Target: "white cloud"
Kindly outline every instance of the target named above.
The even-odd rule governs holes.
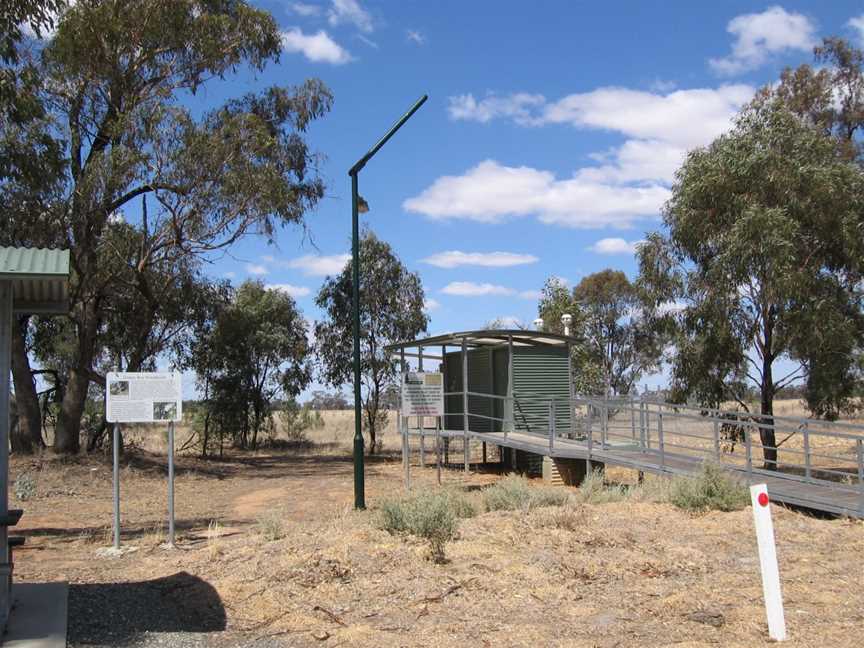
[[[643,241],[638,240],[629,242],[622,238],[603,238],[587,248],[589,250],[599,254],[613,255],[616,254],[635,254],[638,245]]]
[[[509,118],[521,125],[537,125],[541,123],[536,113],[536,109],[543,106],[546,101],[544,96],[539,94],[516,93],[505,96],[490,94],[478,101],[470,94],[448,97],[448,113],[452,119],[457,120],[477,121],[485,124],[495,118]]]
[[[261,260],[267,263],[273,263],[277,260],[271,255],[263,255],[262,257],[261,255]]]
[[[426,37],[420,32],[416,30],[408,29],[406,31],[406,37],[408,41],[413,42],[418,45],[424,45],[426,41]]]
[[[249,263],[251,264],[246,264],[245,269],[247,273],[252,275],[261,276],[268,274],[268,270],[265,266],[257,264],[253,264]]]
[[[290,10],[299,15],[307,17],[317,16],[321,14],[322,9],[319,5],[296,2],[289,5]]]
[[[349,52],[333,40],[325,31],[321,30],[314,34],[305,34],[300,28],[294,27],[282,32],[281,37],[284,51],[291,53],[302,53],[309,61],[317,63],[321,62],[339,65],[350,62],[352,58]]]
[[[857,31],[857,38],[860,43],[864,43],[864,14],[851,18],[846,24],[849,27]]]
[[[223,277],[231,279],[236,277],[236,273],[232,271],[228,271],[223,273]]]
[[[302,286],[297,286],[290,284],[284,283],[282,284],[268,284],[264,287],[269,290],[277,290],[285,293],[294,298],[309,296],[311,291],[309,288]]]
[[[520,298],[530,300],[539,300],[542,296],[542,291],[538,290],[527,290],[525,291],[520,291],[518,295]]]
[[[441,305],[438,301],[433,298],[426,298],[424,302],[424,310],[427,312],[431,312],[439,309]]]
[[[450,282],[448,285],[441,289],[441,293],[457,296],[486,296],[490,295],[507,296],[513,295],[516,291],[506,287],[489,283],[477,283],[464,281]]]
[[[288,261],[285,265],[289,268],[300,270],[305,276],[327,276],[340,274],[352,257],[348,254],[339,254],[335,255],[305,255]]]
[[[718,74],[733,75],[755,69],[768,62],[772,54],[782,53],[790,50],[809,51],[815,44],[816,28],[812,21],[802,14],[787,11],[780,6],[774,6],[761,13],[743,14],[732,19],[727,26],[727,31],[735,37],[730,55],[723,58],[710,59],[709,64]]]
[[[332,27],[338,26],[342,24],[352,24],[361,31],[367,33],[371,33],[374,28],[371,16],[356,0],[332,0],[332,5],[328,13],[328,21]]]
[[[553,173],[526,167],[508,167],[487,159],[460,176],[442,176],[418,196],[406,200],[403,205],[407,211],[423,214],[434,219],[462,218],[487,223],[501,222],[508,217],[534,214],[541,222],[581,228],[593,228],[606,226],[628,227],[637,219],[656,216],[670,194],[667,188],[658,184],[634,186],[619,186],[601,183],[577,175],[568,179],[556,179]]]
[[[454,250],[434,254],[422,260],[421,262],[441,268],[453,268],[461,266],[506,267],[536,263],[539,259],[535,255],[504,252],[492,252],[488,253],[474,252],[466,252]]]

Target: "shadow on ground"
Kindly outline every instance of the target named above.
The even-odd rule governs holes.
[[[116,583],[72,584],[69,591],[68,638],[70,643],[78,645],[111,645],[122,646],[133,642],[143,633],[207,633],[224,631],[226,627],[226,612],[217,591],[207,582],[186,572],[179,572],[170,576],[149,581]]]

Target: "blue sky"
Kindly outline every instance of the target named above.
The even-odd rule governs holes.
[[[290,290],[310,320],[318,316],[313,298],[325,275],[340,268],[350,247],[350,186],[347,170],[423,92],[430,100],[360,174],[360,190],[372,208],[363,220],[392,245],[407,266],[421,274],[428,298],[432,332],[477,328],[497,317],[530,322],[537,314],[537,292],[552,274],[572,282],[608,266],[635,273],[632,244],[660,225],[658,210],[668,195],[672,173],[686,150],[710,142],[758,86],[775,80],[783,66],[812,61],[812,45],[825,35],[841,35],[860,42],[864,25],[862,5],[850,2],[769,4],[737,2],[697,3],[499,2],[310,0],[306,2],[261,1],[283,27],[285,50],[280,61],[255,78],[245,73],[207,91],[205,102],[274,83],[291,84],[313,76],[324,80],[336,96],[332,112],[309,130],[309,142],[326,157],[320,169],[329,191],[307,222],[314,246],[293,228],[280,232],[275,248],[256,238],[239,244],[212,272],[239,281],[251,276]]]

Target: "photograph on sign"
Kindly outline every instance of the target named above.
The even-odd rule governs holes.
[[[442,373],[413,372],[407,372],[403,374],[402,393],[402,416],[425,416],[436,417],[444,415],[443,378]]]
[[[178,422],[182,421],[182,381],[180,372],[165,373],[151,372],[110,372],[106,378],[106,418],[109,422],[132,423],[165,422],[173,421]]]

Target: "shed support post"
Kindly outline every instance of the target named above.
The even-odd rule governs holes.
[[[506,437],[508,432],[515,431],[515,408],[513,379],[514,375],[513,366],[513,344],[512,335],[508,335],[507,374],[507,396],[505,408],[505,425],[504,436]]]
[[[549,420],[548,424],[549,446],[550,459],[551,458],[554,448],[555,427],[556,421],[555,422],[556,410],[554,396],[550,399],[549,406]]]
[[[464,470],[467,474],[470,470],[469,463],[469,424],[468,405],[469,401],[468,392],[468,367],[467,344],[466,339],[462,337],[461,351],[463,387],[463,443],[464,465]]]
[[[12,306],[13,290],[11,282],[0,280],[0,514],[8,518],[9,466],[10,402],[11,342],[13,318]],[[8,544],[8,527],[0,525],[0,632],[5,632],[11,606],[11,592],[12,568]]]

